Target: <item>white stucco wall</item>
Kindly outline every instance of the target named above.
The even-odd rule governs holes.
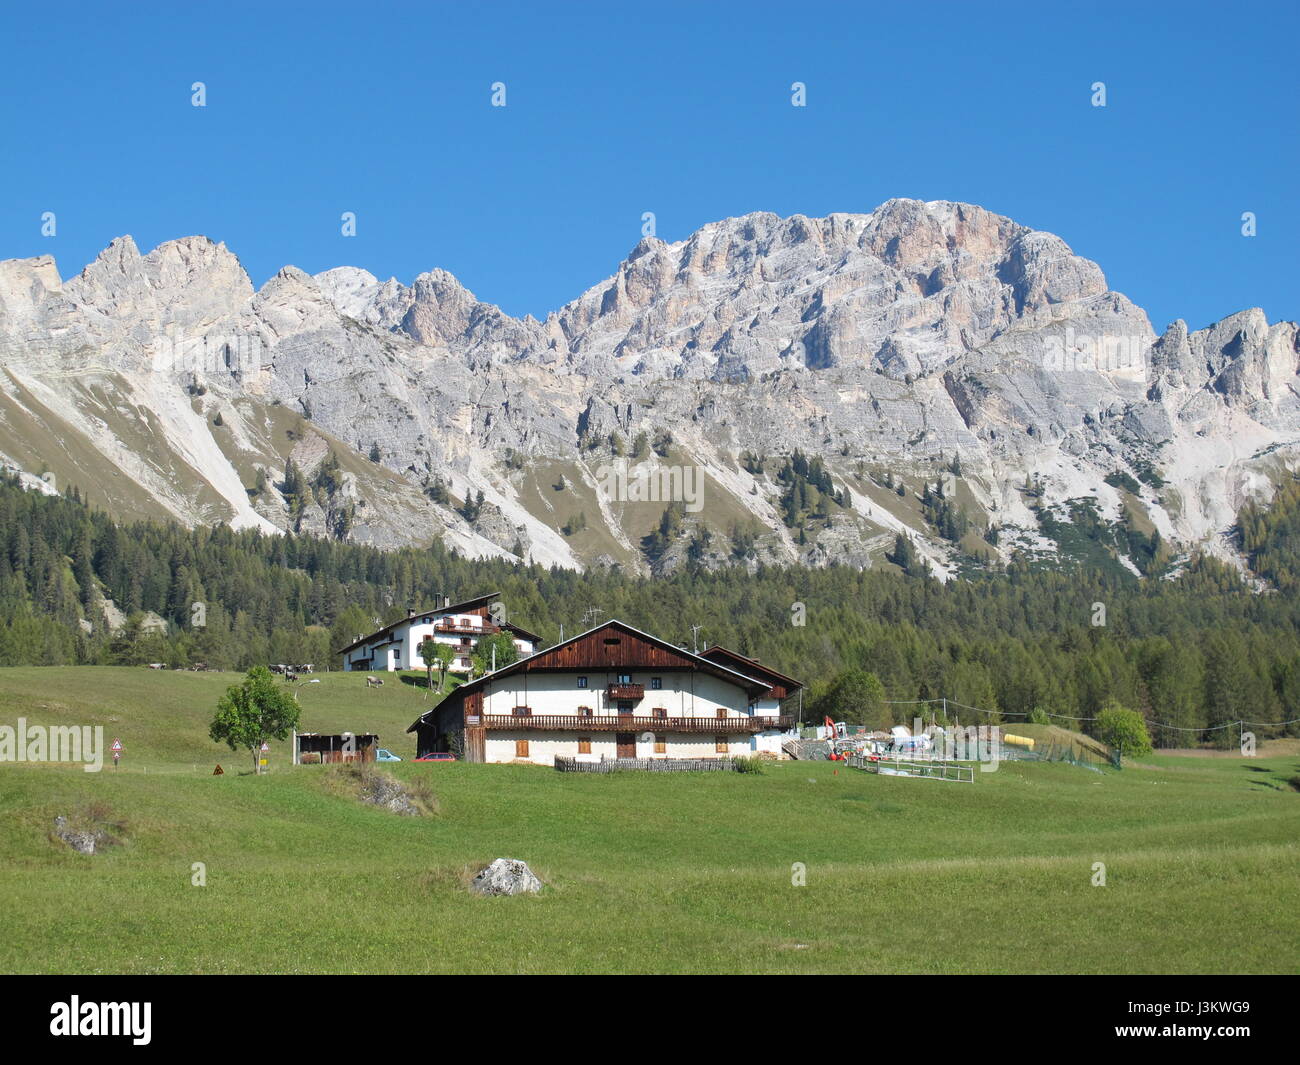
[[[484,757],[488,763],[505,763],[523,761],[552,767],[556,755],[578,757],[578,740],[584,734],[578,731],[521,730],[490,730],[487,734]],[[752,753],[749,735],[728,735],[729,750],[724,753],[716,752],[716,735],[692,734],[663,734],[665,753],[656,753],[653,741],[645,741],[643,732],[636,734],[636,758],[712,758],[743,757]],[[617,757],[617,733],[594,732],[587,734],[591,741],[591,759]],[[516,740],[527,740],[529,745],[527,758],[517,758]]]

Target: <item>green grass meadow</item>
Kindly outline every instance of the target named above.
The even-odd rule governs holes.
[[[760,774],[562,774],[540,767],[416,764],[406,726],[430,704],[420,689],[389,676],[383,689],[366,690],[363,675],[330,674],[300,689],[304,731],[378,731],[382,744],[408,759],[391,771],[430,784],[439,805],[435,816],[408,819],[361,804],[328,783],[329,767],[290,767],[284,749],[272,750],[268,775],[251,775],[251,758],[211,743],[205,734],[217,697],[237,676],[70,667],[0,670],[0,724],[102,724],[127,750],[122,766],[93,774],[71,766],[0,764],[0,893],[8,912],[0,942],[0,970],[11,973],[458,972],[1295,973],[1300,968],[1300,794],[1288,782],[1300,773],[1298,754],[1249,759],[1155,756],[1140,766],[1102,773],[1065,765],[1004,764],[971,785],[875,776],[829,763],[775,763]],[[125,824],[123,843],[87,857],[50,838],[53,819],[95,802]],[[538,897],[482,899],[465,890],[468,876],[500,855],[525,859],[548,885]],[[192,885],[194,863],[205,865],[206,886]],[[1105,886],[1093,886],[1097,862],[1105,864]],[[793,884],[799,862],[807,884]]]

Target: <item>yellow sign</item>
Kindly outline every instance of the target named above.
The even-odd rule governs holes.
[[[268,760],[264,758],[260,759],[260,766],[265,766],[268,764]]]

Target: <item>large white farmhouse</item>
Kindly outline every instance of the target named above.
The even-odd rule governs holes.
[[[469,671],[473,651],[482,637],[503,632],[510,634],[521,657],[531,655],[541,638],[516,624],[492,621],[491,603],[498,600],[498,593],[490,593],[452,605],[448,597],[441,597],[441,605],[421,611],[409,609],[407,616],[366,636],[358,635],[354,642],[336,652],[343,656],[344,669],[350,671],[389,671],[426,669],[426,664],[418,652],[419,645],[427,638],[452,646],[455,656],[451,669],[460,672]]]
[[[791,723],[781,715],[781,703],[801,688],[801,683],[720,646],[698,655],[613,619],[582,634],[464,684],[410,726],[420,754],[443,751],[472,762],[524,761],[552,765],[557,755],[596,760],[603,758],[726,758],[761,750],[760,737],[772,737]]]

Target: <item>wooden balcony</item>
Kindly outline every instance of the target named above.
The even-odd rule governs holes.
[[[478,636],[493,635],[501,631],[499,627],[489,622],[485,622],[479,626],[469,624],[446,621],[435,622],[434,629],[436,633],[455,635],[473,635]]]
[[[609,684],[606,689],[607,699],[611,701],[636,701],[644,698],[645,692],[644,684]]]
[[[677,717],[653,717],[623,714],[600,714],[592,716],[570,715],[532,715],[524,716],[493,714],[481,717],[482,726],[491,730],[532,730],[594,732],[629,732],[731,734],[755,733],[773,728],[787,729],[794,723],[791,716]]]

